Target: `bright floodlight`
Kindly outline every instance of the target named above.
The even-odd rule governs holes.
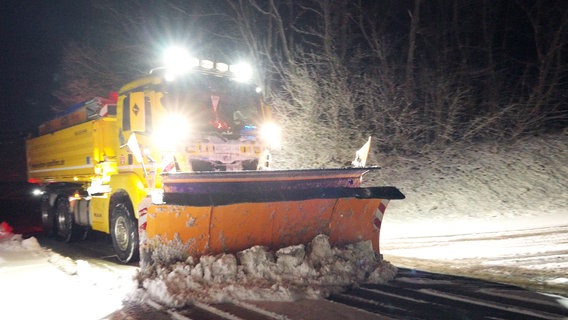
[[[192,66],[193,68],[194,61],[187,50],[185,48],[177,47],[172,47],[165,50],[164,56],[164,64],[166,69],[170,72],[177,74],[181,74],[187,72]]]
[[[200,62],[200,66],[205,69],[213,69],[214,65],[214,62],[210,60],[201,60]]]
[[[215,64],[215,68],[220,72],[227,72],[229,70],[229,66],[227,64],[218,62]]]
[[[251,79],[253,74],[253,70],[251,66],[247,63],[237,63],[239,64],[232,65],[230,66],[230,70],[233,74],[236,81],[243,82],[247,82]]]
[[[281,128],[277,125],[271,122],[268,122],[261,126],[260,131],[261,138],[267,143],[270,148],[275,149],[280,149],[281,145]]]

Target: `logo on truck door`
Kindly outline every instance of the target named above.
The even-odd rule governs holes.
[[[142,132],[146,131],[146,115],[144,109],[145,103],[145,99],[144,92],[131,92],[130,95],[130,105],[131,103],[130,112],[130,130],[133,131]]]

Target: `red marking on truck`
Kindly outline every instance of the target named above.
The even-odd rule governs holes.
[[[139,209],[139,229],[145,231],[147,226],[147,216],[148,210],[146,207]]]

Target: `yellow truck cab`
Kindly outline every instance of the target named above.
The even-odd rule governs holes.
[[[261,139],[261,126],[269,117],[268,110],[262,105],[258,88],[237,78],[230,65],[204,60],[195,60],[189,72],[172,74],[165,70],[131,82],[123,86],[115,97],[108,98],[94,98],[76,105],[39,127],[39,136],[29,139],[26,143],[28,174],[29,181],[42,185],[42,220],[44,231],[65,241],[84,236],[90,229],[110,234],[118,259],[123,262],[135,261],[139,256],[138,206],[145,197],[161,195],[161,173],[205,171],[230,171],[268,169],[270,165],[270,156],[265,147],[267,143]]]

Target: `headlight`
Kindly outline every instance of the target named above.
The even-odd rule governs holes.
[[[193,68],[199,65],[200,61],[196,58],[191,56],[188,51],[184,48],[180,47],[169,47],[164,53],[164,66],[167,71],[165,76],[167,81],[173,81],[176,77],[176,76],[184,74],[188,72]]]
[[[153,137],[154,144],[162,148],[162,149],[171,150],[175,148],[175,146],[185,139],[189,133],[189,124],[186,117],[182,115],[178,114],[169,114],[164,116],[160,122],[158,127],[154,130]]]
[[[260,137],[270,148],[277,149],[281,147],[281,131],[280,127],[273,123],[267,123],[261,126],[260,133]]]
[[[253,70],[251,66],[247,63],[240,63],[229,66],[229,69],[233,74],[235,80],[239,82],[243,82],[245,83],[251,80],[253,74]]]
[[[194,60],[186,49],[179,47],[171,47],[165,51],[164,56],[164,65],[169,71],[174,72],[180,74],[188,71],[192,67],[194,66]]]

